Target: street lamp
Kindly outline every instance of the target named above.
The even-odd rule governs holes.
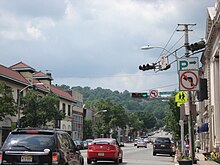
[[[171,52],[165,48],[160,46],[152,46],[148,45],[146,46],[141,47],[142,50],[148,50],[156,48],[163,49],[161,50],[168,52],[166,53],[170,53],[167,55],[167,57],[171,55],[174,55],[177,60],[176,51],[178,50],[182,48],[182,47],[179,48],[172,52]]]
[[[23,88],[18,92],[18,104],[17,102],[18,108],[18,113],[17,126],[15,127],[19,128],[20,126],[20,117],[21,113],[20,115],[21,111],[20,108],[21,96],[21,92],[22,92],[28,88],[33,86],[34,85],[43,85],[43,83],[36,83],[32,84],[32,83]]]
[[[103,112],[104,113],[108,111],[105,109],[103,110],[101,110],[95,113],[94,116],[96,116],[100,113]]]

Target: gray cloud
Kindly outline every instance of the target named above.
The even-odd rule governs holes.
[[[0,44],[1,64],[9,66],[19,61],[23,61],[38,70],[51,70],[54,79],[54,83],[61,83],[65,82],[72,86],[78,85],[95,87],[99,86],[112,89],[123,90],[141,90],[160,87],[161,85],[178,84],[176,68],[175,63],[170,70],[159,73],[138,71],[138,66],[145,63],[151,63],[156,61],[161,53],[161,49],[154,49],[147,51],[141,51],[139,48],[145,45],[165,46],[170,37],[176,28],[178,23],[195,23],[197,24],[190,33],[190,41],[194,42],[204,37],[205,30],[206,12],[208,6],[214,6],[215,0],[188,0],[184,1],[174,0],[113,0],[109,1],[97,0],[67,0],[63,1],[57,0],[32,0],[8,1],[4,0],[0,2],[0,21],[2,22],[0,28]],[[183,34],[182,32],[176,32],[167,48],[168,49],[180,39]],[[174,50],[183,45],[183,37],[172,50]],[[183,49],[177,53],[183,54]],[[178,88],[178,85],[169,88]]]

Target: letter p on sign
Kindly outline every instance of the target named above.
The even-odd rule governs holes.
[[[188,62],[186,61],[179,61],[180,66],[179,70],[183,70],[183,69],[188,67]]]

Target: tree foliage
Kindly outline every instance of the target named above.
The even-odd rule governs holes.
[[[166,130],[170,131],[171,133],[172,131],[173,136],[175,139],[179,139],[180,137],[180,128],[179,124],[180,116],[180,109],[177,105],[175,101],[175,97],[173,96],[174,97],[170,97],[169,102],[170,108],[170,110],[171,111],[167,112],[165,119],[164,118],[166,125]]]
[[[6,86],[4,83],[0,83],[0,119],[1,121],[5,119],[4,118],[8,115],[13,116],[15,116],[17,112],[17,106],[13,97],[12,92],[13,92],[11,88]]]
[[[57,107],[59,100],[55,95],[50,94],[47,96],[41,97],[36,94],[31,90],[29,90],[26,95],[23,99],[24,104],[23,115],[24,115],[21,119],[21,123],[22,127],[28,127],[26,126],[35,127],[46,126],[46,123],[49,122],[55,122],[56,120],[60,120],[64,118],[65,114],[61,111]]]

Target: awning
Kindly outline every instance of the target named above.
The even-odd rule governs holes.
[[[208,132],[208,123],[206,123],[202,124],[199,128],[198,126],[198,133],[207,132]]]

